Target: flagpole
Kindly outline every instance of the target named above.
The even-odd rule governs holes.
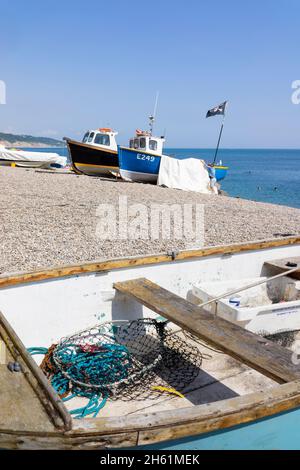
[[[214,159],[212,165],[214,165],[216,161],[217,156],[219,148],[219,146],[223,130],[225,117],[225,113],[223,118],[221,126],[218,140],[217,145],[215,152]]]

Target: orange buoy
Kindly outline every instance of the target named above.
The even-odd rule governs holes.
[[[112,132],[112,129],[110,128],[99,128],[99,131],[104,133],[111,132]]]

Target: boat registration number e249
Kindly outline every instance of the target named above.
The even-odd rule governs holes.
[[[139,154],[137,154],[137,159],[140,160],[146,160],[152,162],[156,159],[155,158],[154,156]]]

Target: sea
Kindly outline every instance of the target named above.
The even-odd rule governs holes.
[[[217,158],[217,162],[222,161],[222,164],[228,166],[229,168],[226,178],[221,183],[222,189],[227,192],[230,196],[300,208],[300,150],[288,149],[220,149]],[[214,149],[200,149],[166,148],[164,151],[165,154],[173,155],[181,159],[190,157],[203,159],[209,163],[213,160],[215,151]],[[67,148],[36,149],[37,151],[56,152],[63,156],[67,156]]]

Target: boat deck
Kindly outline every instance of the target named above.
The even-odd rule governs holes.
[[[126,401],[118,399],[108,400],[103,409],[99,412],[98,416],[102,417],[123,416],[148,412],[155,412],[195,406],[244,395],[248,393],[262,391],[276,385],[276,382],[216,349],[201,341],[191,339],[184,334],[179,328],[173,330],[184,340],[197,347],[202,357],[202,363],[197,378],[182,392],[184,398],[165,392],[157,394],[155,398],[141,400],[137,399]],[[75,398],[65,403],[66,409],[71,410],[87,405],[87,400],[82,398]]]
[[[29,290],[30,313],[24,309],[21,319],[13,316],[14,308],[0,315],[0,347],[2,341],[6,354],[5,358],[0,354],[1,389],[0,402],[4,417],[0,422],[0,447],[11,448],[111,448],[160,443],[165,441],[204,435],[248,423],[255,426],[258,419],[271,417],[276,423],[283,413],[292,411],[297,419],[300,405],[300,367],[291,346],[285,348],[268,337],[263,337],[222,318],[215,308],[214,313],[206,311],[203,305],[197,305],[187,300],[198,273],[204,274],[210,267],[206,259],[204,265],[196,264],[189,278],[189,263],[164,284],[164,277],[156,274],[154,269],[139,268],[131,273],[123,273],[124,263],[97,265],[97,269],[86,266],[82,269],[94,272],[109,271],[105,276],[79,276],[85,271],[78,267],[64,271],[38,272],[2,280],[15,303],[22,305],[22,297],[17,297],[13,285],[19,283],[31,285],[33,280],[40,281],[35,290]],[[86,405],[88,399],[76,398],[63,402],[55,392],[44,374],[26,348],[39,343],[33,339],[36,334],[41,346],[48,347],[64,337],[73,346],[78,345],[83,352],[94,352],[121,351],[117,368],[113,362],[111,375],[107,373],[109,362],[101,362],[96,369],[90,369],[88,363],[84,361],[83,386],[94,382],[95,387],[106,380],[108,389],[119,387],[114,399],[109,399],[96,418],[92,414],[83,419],[77,419],[68,412]],[[292,340],[299,340],[300,330],[294,328],[278,337],[282,344],[291,344]],[[91,328],[91,322],[105,306],[112,316]],[[81,294],[83,302],[75,313],[78,302],[73,282],[83,279]],[[76,326],[77,315],[86,322],[73,336],[68,336],[68,331]],[[20,363],[21,370],[12,374],[7,367],[10,360]],[[261,255],[259,270],[255,268],[255,275],[265,274],[265,259]],[[94,296],[100,292],[104,297],[94,299],[90,312],[87,294]],[[227,267],[221,274],[226,280],[231,264],[231,257],[226,257]],[[51,304],[47,316],[42,309],[52,297],[56,304]],[[135,380],[134,385],[122,390],[122,381]],[[169,360],[173,353],[172,344],[177,355],[183,358],[178,362]],[[30,331],[26,333],[24,320],[27,314]],[[168,329],[157,322],[164,319],[168,320]],[[50,323],[59,324],[59,331],[50,329]],[[172,371],[171,380],[165,371],[167,367]],[[104,349],[105,344],[112,344],[118,347]],[[283,275],[290,275],[292,270],[283,270]],[[187,272],[183,287],[179,282]],[[45,371],[53,371],[50,361]],[[49,286],[57,288],[55,297]],[[32,323],[35,319],[37,327],[32,331]],[[193,380],[181,380],[184,375],[188,376]],[[51,280],[63,277],[57,284]],[[189,374],[189,363],[195,368]],[[163,389],[153,391],[153,385]],[[133,278],[137,273],[145,277]],[[213,270],[217,266],[213,257]],[[96,377],[94,370],[102,374]],[[38,294],[38,303],[33,302]],[[125,321],[124,327],[117,325]],[[40,285],[41,278],[46,282]],[[127,399],[122,395],[128,392]]]

